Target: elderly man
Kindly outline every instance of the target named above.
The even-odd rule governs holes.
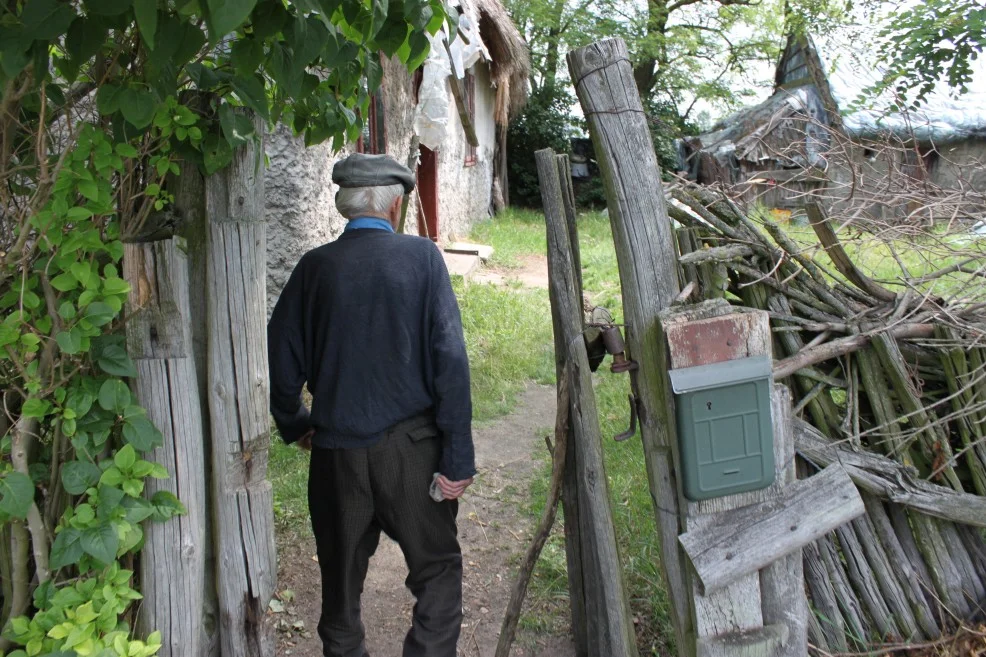
[[[415,187],[411,172],[387,156],[354,154],[335,164],[332,180],[340,186],[335,205],[349,221],[341,237],[302,256],[280,296],[268,326],[272,414],[284,440],[311,450],[308,497],[322,580],[322,610],[318,628],[326,657],[366,657],[360,600],[368,564],[383,530],[401,546],[410,572],[406,584],[417,599],[411,628],[404,642],[404,657],[454,657],[461,624],[462,564],[456,529],[457,501],[475,476],[468,363],[458,307],[440,251],[427,239],[395,234],[403,195]],[[301,401],[301,390],[306,382],[313,399],[310,412]]]

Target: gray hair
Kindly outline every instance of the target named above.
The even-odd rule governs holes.
[[[404,194],[404,187],[400,184],[380,186],[344,188],[340,188],[335,197],[336,208],[345,218],[350,219],[363,215],[385,215],[393,203]]]

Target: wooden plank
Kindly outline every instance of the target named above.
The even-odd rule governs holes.
[[[612,519],[608,486],[602,452],[602,438],[585,343],[582,337],[583,314],[581,301],[577,296],[566,220],[563,212],[557,212],[554,202],[545,202],[551,301],[556,306],[567,363],[571,404],[571,424],[576,447],[582,566],[584,588],[588,653],[592,657],[634,657],[638,654]],[[543,199],[557,199],[561,197],[557,163],[549,148],[535,153]]]
[[[675,369],[763,355],[770,356],[772,339],[768,312],[734,307],[723,300],[717,299],[692,306],[673,307],[659,314],[669,347],[669,362],[671,369]],[[701,515],[719,513],[765,501],[775,496],[786,483],[785,465],[793,464],[794,447],[783,440],[774,440],[775,483],[765,489],[709,499],[697,502],[683,500],[686,519]],[[776,413],[774,419],[774,436],[790,436],[790,432],[779,425]],[[691,530],[686,521],[685,531]]]
[[[880,498],[947,520],[979,527],[986,527],[986,499],[977,495],[962,493],[921,479],[909,468],[889,458],[869,452],[853,450],[847,445],[829,440],[808,423],[795,418],[794,423],[796,447],[800,455],[821,466],[837,463],[843,466],[855,484],[861,489]]]
[[[787,625],[769,625],[749,631],[725,634],[713,637],[699,638],[697,642],[697,657],[779,657],[784,654],[783,648],[789,641]]]
[[[735,311],[727,302],[718,301],[691,306],[674,306],[661,312],[659,316],[668,346],[668,362],[672,369],[722,362],[755,355],[770,355],[769,316],[763,312]],[[693,582],[693,599],[696,635],[699,639],[760,628],[763,624],[761,581],[757,572],[752,572],[717,590],[700,593],[700,583]],[[767,499],[770,493],[762,490],[697,502],[682,499],[685,515],[685,532],[700,528],[721,520],[728,523],[728,511]],[[775,450],[783,451],[780,440],[774,442]],[[778,463],[784,463],[782,455],[776,455]]]
[[[216,577],[219,607],[218,623],[222,654],[243,657],[268,657],[273,650],[270,624],[263,620],[277,580],[271,485],[266,476],[270,435],[266,327],[266,224],[264,218],[263,166],[257,144],[251,143],[235,152],[231,166],[206,179],[206,214],[208,222],[207,265],[208,394],[212,441],[212,488],[214,504]],[[263,126],[257,121],[258,135]]]
[[[761,602],[760,578],[756,572],[752,572],[720,588],[702,593],[699,582],[694,583],[694,608],[696,637],[700,639],[761,628],[764,623]],[[689,517],[686,521],[689,531],[706,527],[721,518],[718,514]]]
[[[575,50],[568,55],[568,65],[589,128],[606,193],[622,287],[623,307],[627,325],[626,343],[631,357],[641,364],[638,376],[641,412],[639,422],[661,547],[661,570],[671,604],[671,616],[680,653],[684,657],[693,655],[690,587],[677,537],[681,532],[677,482],[674,468],[676,444],[670,388],[663,352],[657,312],[670,305],[679,293],[674,238],[666,207],[663,186],[647,120],[638,93],[626,44],[620,39],[610,39]]]
[[[768,313],[764,311],[732,312],[720,316],[690,321],[676,320],[676,314],[673,310],[662,314],[661,318],[668,343],[672,369],[677,369],[722,362],[760,355],[771,355],[771,333]]]
[[[715,590],[798,549],[865,512],[862,499],[846,472],[839,465],[832,465],[813,477],[788,486],[778,497],[766,502],[736,510],[727,516],[720,516],[719,521],[682,535],[680,540],[705,591]]]
[[[158,629],[162,632],[161,657],[199,656],[207,645],[204,607],[207,542],[206,527],[209,514],[206,491],[205,431],[200,405],[196,365],[191,348],[188,261],[176,238],[161,242],[125,245],[123,272],[135,292],[129,297],[127,330],[128,352],[134,360],[138,373],[133,385],[136,396],[163,437],[163,444],[147,457],[167,468],[169,479],[147,479],[144,495],[149,498],[162,489],[173,494],[184,504],[187,511],[180,522],[148,523],[144,528],[145,541],[140,560],[142,601],[137,621],[144,635]]]
[[[759,572],[762,616],[765,625],[780,624],[787,626],[788,639],[783,645],[780,654],[786,657],[802,657],[807,653],[808,635],[808,609],[806,596],[803,555],[801,550],[797,550],[767,566]],[[792,409],[790,391],[785,385],[774,385],[771,397],[775,444],[781,446],[775,451],[776,485],[785,486],[797,481],[793,433],[791,418]]]

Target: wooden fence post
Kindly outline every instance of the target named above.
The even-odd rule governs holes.
[[[206,179],[207,254],[208,391],[212,441],[212,473],[220,637],[223,655],[242,657],[272,657],[272,638],[264,617],[277,580],[271,483],[266,479],[270,438],[268,375],[266,336],[266,225],[264,217],[263,161],[259,143],[252,142],[235,152],[231,166]],[[258,136],[263,134],[263,124],[256,122]]]
[[[558,165],[553,151],[546,149],[535,153],[546,216],[549,274],[553,318],[556,328],[556,346],[565,358],[569,380],[571,436],[574,440],[575,470],[577,491],[579,544],[578,556],[584,606],[586,653],[591,657],[636,657],[638,653],[622,575],[622,567],[617,547],[602,450],[602,440],[584,339],[582,302],[578,297],[567,221],[564,210]],[[569,573],[576,580],[580,573]],[[574,632],[581,633],[581,628],[573,627]],[[570,509],[566,506],[566,524]]]
[[[147,481],[145,493],[148,498],[160,490],[170,491],[186,506],[187,514],[174,522],[145,524],[145,543],[140,559],[143,601],[140,606],[139,623],[145,634],[157,629],[162,631],[161,657],[205,656],[206,637],[204,603],[206,588],[207,521],[208,513],[205,476],[206,457],[204,424],[201,410],[191,332],[187,257],[178,244],[182,237],[143,245],[127,243],[123,263],[124,275],[133,288],[127,310],[130,318],[127,324],[128,352],[136,365],[135,394],[163,435],[163,445],[152,452],[149,459],[165,466],[171,478]]]
[[[630,357],[639,363],[640,428],[661,545],[661,567],[671,604],[671,614],[680,656],[691,657],[694,643],[690,588],[684,558],[678,544],[681,524],[675,468],[675,434],[658,313],[670,304],[679,292],[674,236],[666,209],[662,181],[645,114],[635,84],[626,44],[618,38],[587,45],[568,54],[568,66],[590,131],[606,193],[621,280],[627,344]]]
[[[588,657],[587,621],[586,617],[580,512],[579,508],[577,450],[573,427],[569,420],[566,448],[564,479],[562,495],[564,518],[566,556],[571,614],[571,627],[576,657]],[[556,379],[561,380],[568,358],[555,288],[549,285],[549,296],[551,304],[556,366]],[[542,183],[542,198],[546,217],[568,216],[568,204],[559,168],[559,197],[552,194],[554,177]],[[578,259],[573,250],[572,274],[574,279],[572,284],[581,290],[581,270]],[[567,226],[568,243],[578,243],[577,226],[570,222]],[[552,255],[549,250],[549,273],[552,269]],[[561,168],[561,156],[555,156]],[[546,162],[547,155],[539,156]]]

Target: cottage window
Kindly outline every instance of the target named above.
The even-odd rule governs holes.
[[[362,132],[357,143],[357,152],[371,154],[386,154],[387,148],[385,113],[382,88],[371,96],[368,109],[368,114],[363,124]]]
[[[464,97],[469,120],[475,128],[476,124],[475,115],[475,75],[471,72],[467,72],[464,81]],[[467,141],[464,162],[464,166],[472,166],[476,164],[478,160],[476,147],[471,145]]]

